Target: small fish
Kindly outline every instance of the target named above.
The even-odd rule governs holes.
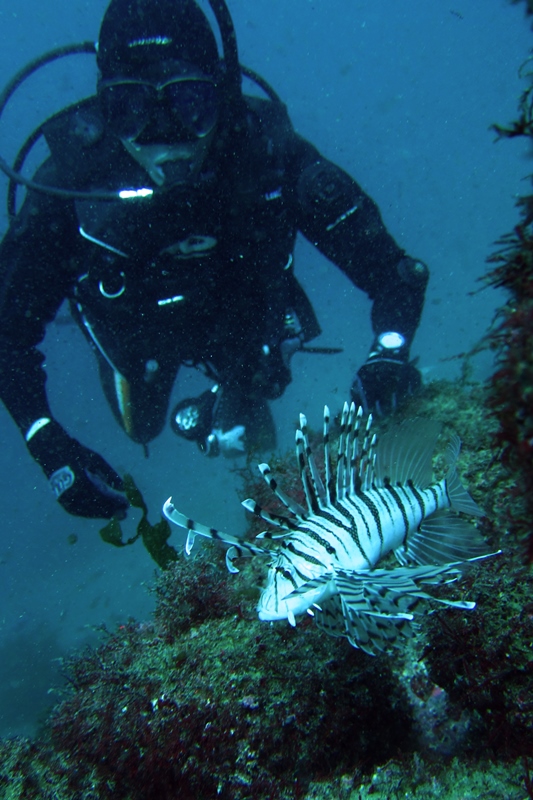
[[[306,417],[300,414],[300,427],[296,432],[296,457],[306,500],[306,509],[283,492],[266,463],[258,465],[263,477],[289,513],[285,515],[269,514],[250,498],[241,505],[276,528],[261,533],[253,543],[202,525],[181,514],[168,499],[163,508],[164,514],[172,522],[188,530],[186,552],[190,554],[196,534],[230,544],[226,557],[229,571],[238,572],[232,561],[241,556],[269,556],[268,577],[258,605],[259,619],[268,621],[286,619],[295,626],[296,617],[306,612],[314,616],[317,625],[332,636],[347,638],[351,645],[373,655],[400,645],[402,638],[411,638],[416,631],[415,614],[428,613],[430,600],[461,609],[473,609],[476,603],[435,598],[425,590],[432,585],[453,582],[462,575],[468,563],[493,555],[473,524],[460,516],[458,512],[480,517],[484,514],[462,485],[455,468],[461,445],[458,435],[453,436],[446,451],[447,476],[437,482],[433,481],[432,456],[442,426],[438,422],[422,419],[406,422],[385,434],[377,445],[377,437],[371,433],[372,416],[364,420],[362,409],[345,403],[342,413],[335,475],[330,454],[329,409],[324,407],[324,478],[320,474],[309,444]],[[392,551],[400,566],[379,569],[377,565]],[[256,545],[256,540],[270,540],[267,547]]]

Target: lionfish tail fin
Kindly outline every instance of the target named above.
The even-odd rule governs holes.
[[[446,477],[446,486],[452,509],[474,516],[485,516],[482,510],[472,498],[462,484],[457,471],[457,461],[461,447],[461,441],[458,435],[454,434],[448,446],[446,453],[446,459],[448,466],[448,474]]]
[[[487,544],[474,525],[448,509],[441,509],[424,519],[418,530],[411,535],[406,543],[394,551],[397,560],[404,566],[415,563],[421,565],[444,565],[456,562],[464,562],[486,557],[495,554],[489,551]]]

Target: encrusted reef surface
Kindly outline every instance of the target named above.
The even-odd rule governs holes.
[[[286,623],[259,623],[254,608],[265,565],[261,559],[245,559],[238,575],[227,574],[222,551],[209,543],[191,558],[182,557],[154,580],[157,608],[152,621],[127,621],[115,631],[103,631],[101,646],[71,657],[63,666],[69,685],[37,739],[0,741],[0,798],[63,800],[118,799],[130,800],[306,798],[388,798],[486,798],[518,800],[533,796],[529,757],[533,752],[533,632],[532,575],[523,562],[523,544],[508,526],[523,498],[514,495],[514,476],[501,462],[493,446],[494,434],[484,412],[484,389],[463,384],[432,383],[405,413],[444,421],[443,445],[454,429],[464,441],[460,465],[463,479],[489,516],[480,523],[493,548],[502,547],[503,553],[472,568],[461,583],[441,590],[479,603],[475,611],[441,610],[423,619],[420,634],[402,651],[374,658],[318,631],[309,617],[293,629]],[[275,464],[289,493],[298,484],[292,453]],[[266,485],[252,473],[245,475],[244,495],[261,497]],[[216,508],[209,513],[216,524]]]

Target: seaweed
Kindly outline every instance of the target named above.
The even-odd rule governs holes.
[[[124,541],[122,528],[118,517],[113,517],[99,532],[103,541],[116,547],[123,547],[133,545],[140,537],[149,554],[161,569],[167,569],[177,560],[178,556],[174,547],[168,543],[171,532],[169,523],[163,518],[153,526],[148,519],[148,509],[141,492],[136,485],[132,476],[127,473],[124,477],[125,492],[130,505],[134,508],[139,508],[143,513],[138,523],[135,535]]]
[[[513,231],[498,241],[498,249],[488,260],[491,266],[484,279],[487,284],[507,290],[509,300],[498,310],[493,327],[488,337],[490,346],[496,353],[497,368],[491,379],[487,407],[500,424],[493,438],[494,446],[516,479],[515,495],[524,499],[520,509],[510,521],[511,526],[526,542],[525,558],[528,563],[533,563],[533,303],[533,193],[518,199],[520,219]],[[522,73],[529,83],[520,99],[518,120],[506,126],[493,126],[500,138],[524,136],[533,141],[533,73],[527,70],[531,63],[531,59],[525,63]]]

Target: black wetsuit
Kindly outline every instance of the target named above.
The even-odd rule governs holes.
[[[69,299],[75,317],[96,350],[105,392],[117,417],[132,438],[145,443],[159,433],[165,422],[169,394],[181,363],[204,364],[223,386],[237,387],[244,396],[258,391],[264,397],[278,397],[290,378],[280,359],[280,344],[286,336],[287,312],[297,315],[305,342],[321,332],[309,301],[294,277],[292,255],[298,230],[373,300],[372,320],[374,331],[397,330],[410,342],[420,319],[427,276],[415,278],[405,267],[406,255],[384,228],[377,206],[345,172],[322,157],[314,147],[294,132],[282,104],[247,98],[247,115],[237,139],[215,141],[195,188],[169,190],[144,199],[107,201],[62,199],[31,191],[0,247],[0,395],[23,434],[37,418],[51,416],[46,397],[42,355],[36,348],[65,298]],[[94,190],[149,186],[147,175],[118,142],[105,133],[95,97],[62,112],[48,123],[45,130],[52,156],[38,172],[38,180],[73,189]]]

